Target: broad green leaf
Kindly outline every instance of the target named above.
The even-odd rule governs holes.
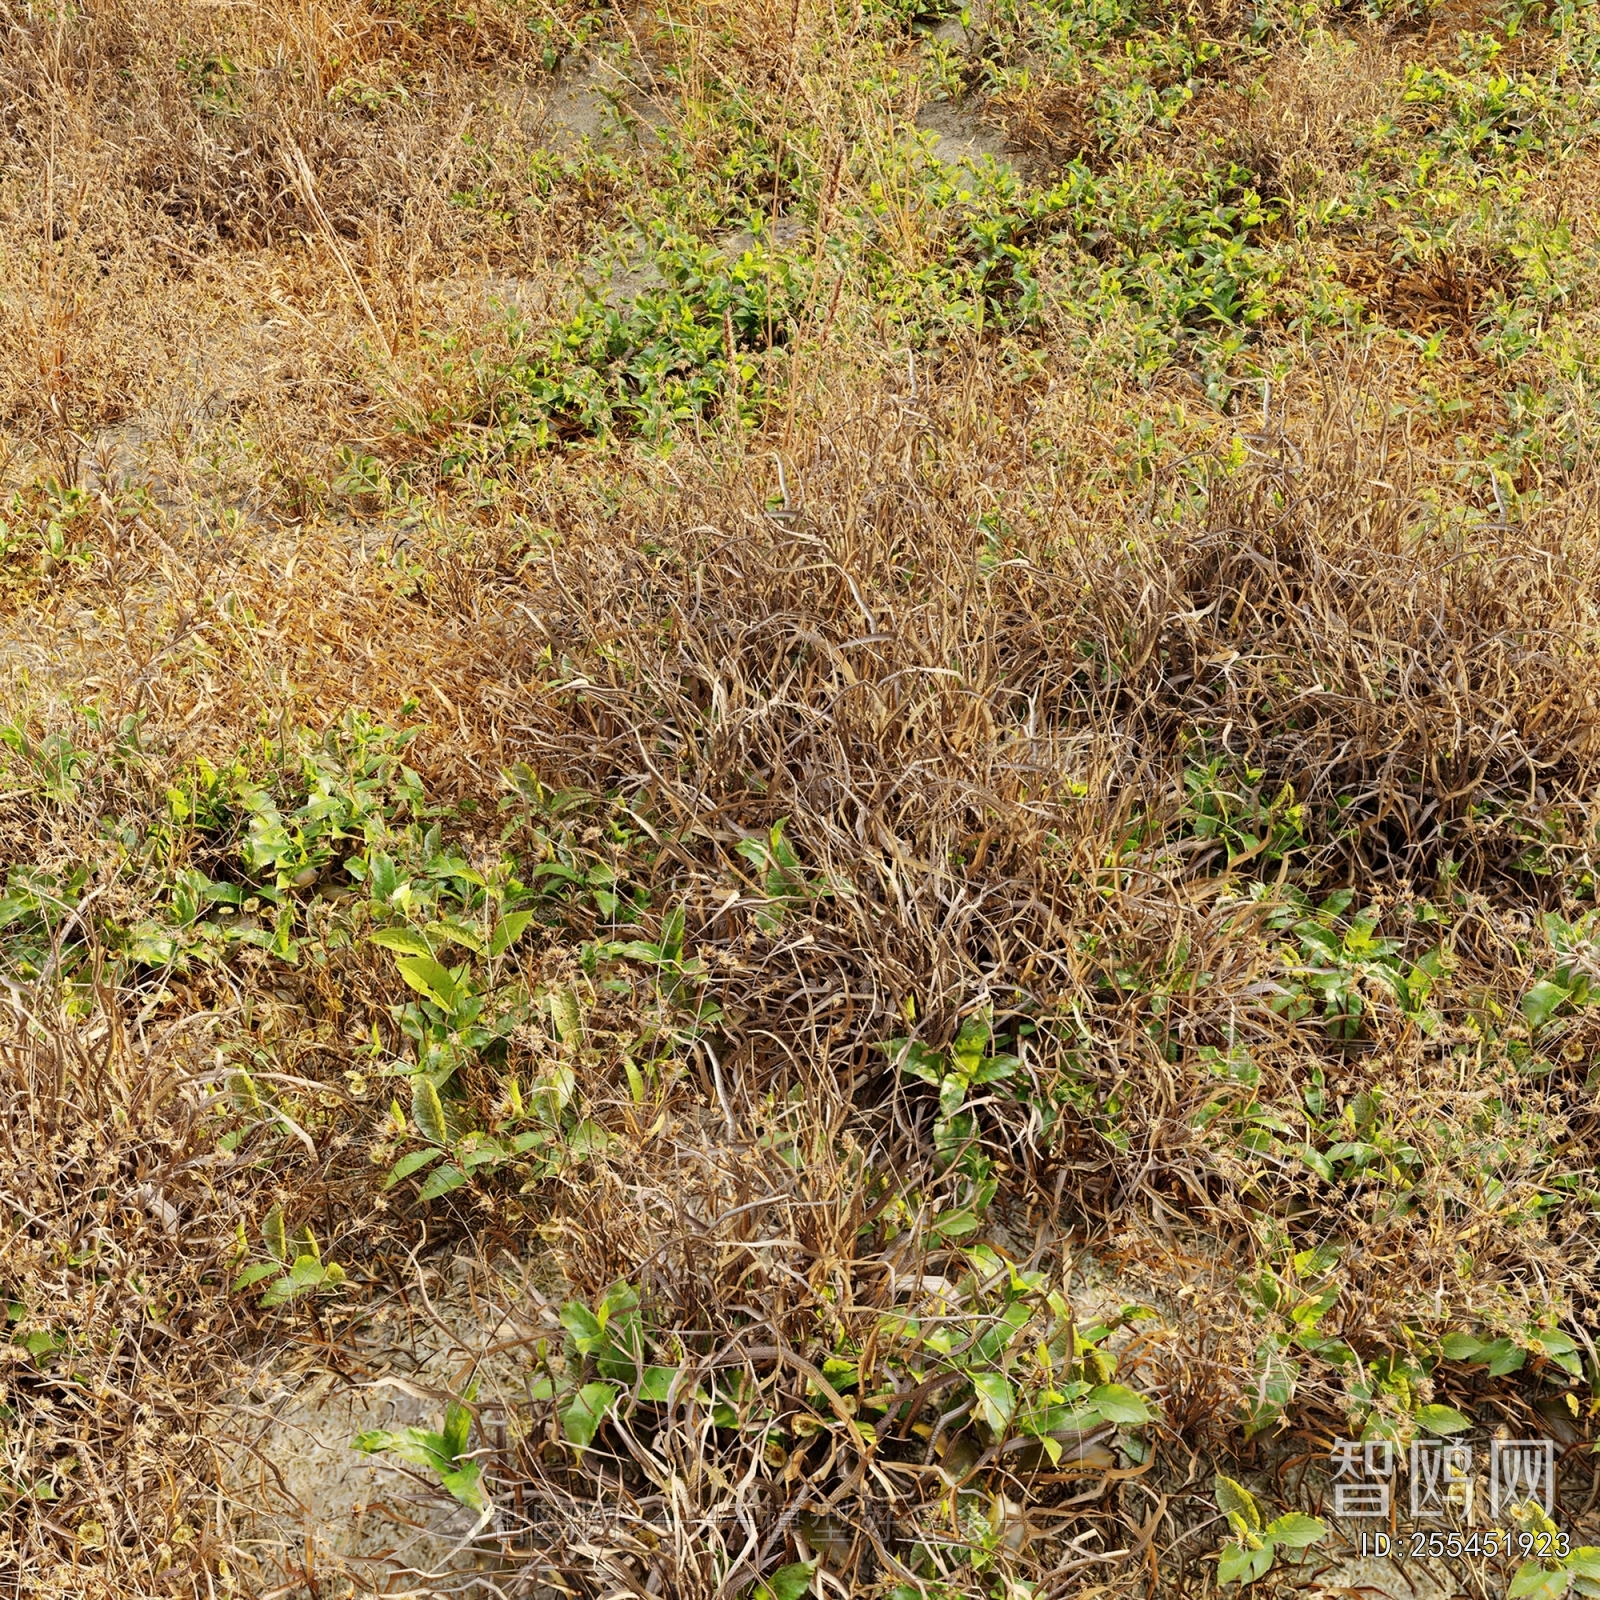
[[[998,1434],[1002,1434],[1010,1420],[1014,1407],[1014,1396],[1011,1384],[1004,1375],[997,1373],[976,1374],[972,1380],[976,1396],[974,1411],[976,1416]]]
[[[1484,1342],[1470,1335],[1460,1332],[1452,1332],[1441,1339],[1441,1352],[1446,1359],[1457,1361],[1472,1361],[1479,1358],[1485,1347]]]
[[[1239,1482],[1218,1473],[1214,1480],[1215,1503],[1225,1516],[1238,1516],[1253,1533],[1259,1533],[1262,1527],[1262,1521],[1259,1509],[1252,1495]]]
[[[1273,1520],[1263,1531],[1263,1537],[1270,1543],[1288,1548],[1303,1548],[1321,1540],[1326,1534],[1326,1526],[1319,1518],[1298,1512],[1290,1512]]]
[[[971,1359],[973,1364],[988,1364],[993,1362],[1029,1320],[1032,1313],[1028,1305],[1020,1300],[1008,1305],[995,1323],[986,1330],[973,1348]]]
[[[1509,1339],[1503,1338],[1484,1348],[1480,1353],[1480,1359],[1488,1359],[1488,1375],[1501,1376],[1520,1370],[1525,1363],[1527,1351]]]
[[[281,1272],[282,1268],[281,1263],[275,1262],[257,1263],[241,1271],[233,1281],[232,1291],[237,1293],[261,1281],[265,1278]]]
[[[421,934],[410,928],[396,927],[378,930],[369,935],[369,942],[398,954],[428,957],[433,956],[433,949]]]
[[[817,1561],[790,1563],[776,1570],[770,1578],[759,1583],[754,1592],[755,1600],[802,1600],[810,1588]]]
[[[908,1038],[890,1040],[884,1048],[902,1070],[934,1085],[940,1084],[945,1076],[946,1064],[944,1056],[919,1042]]]
[[[682,904],[672,907],[663,920],[659,944],[662,959],[669,962],[676,962],[682,959],[685,931],[685,910]]]
[[[1531,1025],[1537,1028],[1547,1022],[1559,1007],[1571,997],[1572,990],[1547,979],[1536,983],[1522,999],[1521,1009]]]
[[[1557,1600],[1568,1593],[1574,1575],[1565,1568],[1546,1568],[1534,1559],[1523,1563],[1513,1577],[1507,1591],[1507,1600]]]
[[[1472,1422],[1453,1408],[1442,1404],[1429,1404],[1417,1411],[1415,1419],[1419,1426],[1431,1434],[1445,1436],[1471,1430]]]
[[[1333,1166],[1326,1156],[1307,1143],[1296,1148],[1296,1152],[1307,1167],[1326,1182],[1332,1182],[1334,1178]]]
[[[606,1150],[612,1142],[610,1134],[599,1124],[591,1119],[584,1119],[573,1127],[566,1140],[567,1149],[574,1158],[583,1159]]]
[[[1600,1548],[1584,1546],[1573,1549],[1566,1559],[1565,1564],[1578,1577],[1600,1581]]]
[[[231,1098],[237,1110],[249,1114],[260,1114],[262,1110],[262,1099],[254,1082],[249,1073],[241,1068],[230,1074],[229,1082]]]
[[[516,911],[503,916],[496,926],[489,947],[491,957],[498,957],[519,939],[533,919],[532,911]]]
[[[467,1405],[454,1401],[448,1403],[441,1437],[444,1454],[454,1463],[464,1454],[468,1444],[472,1419],[472,1414]],[[468,1398],[472,1397],[473,1390],[469,1389]]]
[[[961,1065],[968,1079],[975,1073],[992,1037],[992,1009],[984,1005],[963,1020],[950,1052]]]
[[[358,1434],[352,1441],[352,1448],[366,1454],[393,1453],[409,1463],[441,1473],[450,1469],[450,1458],[444,1453],[442,1436],[416,1427],[408,1427],[398,1431],[378,1430]]]
[[[641,1400],[657,1403],[665,1403],[670,1397],[672,1385],[678,1374],[678,1369],[664,1366],[646,1366],[638,1385],[639,1396]]]
[[[581,1449],[588,1447],[616,1399],[618,1391],[615,1385],[604,1382],[593,1382],[583,1386],[560,1414],[563,1430],[567,1438]]]
[[[435,1169],[426,1181],[417,1196],[419,1202],[431,1201],[460,1187],[467,1182],[467,1175],[456,1166],[447,1162]]]
[[[474,1131],[464,1137],[456,1151],[458,1164],[470,1172],[483,1165],[503,1162],[507,1157],[506,1148],[490,1135]]]
[[[558,1036],[563,1043],[576,1044],[582,1041],[582,1013],[576,995],[568,989],[552,991],[548,998],[549,1008]]]
[[[1093,1407],[1108,1421],[1124,1425],[1144,1424],[1152,1420],[1153,1413],[1147,1401],[1133,1390],[1123,1385],[1111,1383],[1100,1385],[1092,1389],[1086,1399],[1086,1404]]]
[[[1292,1399],[1299,1374],[1299,1364],[1281,1349],[1275,1340],[1267,1339],[1258,1349],[1255,1368],[1244,1402],[1246,1438],[1251,1437],[1278,1423]]]
[[[427,1074],[419,1072],[412,1077],[412,1118],[422,1135],[438,1146],[447,1143],[448,1135],[443,1105],[437,1089]]]
[[[438,941],[454,943],[476,954],[482,954],[484,946],[481,934],[475,929],[455,919],[442,918],[428,925],[426,932]]]
[[[383,1187],[387,1188],[415,1172],[443,1154],[443,1150],[432,1148],[408,1153],[395,1163],[384,1181]]]
[[[270,1254],[280,1263],[286,1263],[288,1259],[288,1245],[282,1208],[274,1205],[269,1211],[263,1221],[262,1228],[263,1239]]]
[[[1576,1343],[1566,1334],[1558,1330],[1532,1329],[1530,1335],[1532,1342],[1539,1346],[1550,1360],[1572,1376],[1579,1377],[1583,1374],[1583,1366]]]
[[[930,1225],[930,1233],[935,1239],[947,1241],[963,1238],[975,1231],[979,1225],[977,1216],[971,1210],[960,1209],[940,1213]]]
[[[431,957],[407,956],[396,962],[401,976],[415,990],[447,1012],[453,1011],[461,998],[460,987],[451,972]]]
[[[468,1461],[456,1467],[443,1470],[439,1473],[442,1486],[460,1503],[475,1511],[482,1512],[487,1508],[480,1482],[481,1466],[477,1461]]]
[[[326,1269],[318,1257],[309,1254],[297,1256],[289,1275],[292,1294],[300,1294],[321,1284],[326,1274]]]
[[[580,1354],[590,1354],[604,1333],[605,1322],[580,1300],[570,1300],[564,1304],[559,1314],[561,1323],[577,1342]]]
[[[1019,1058],[1009,1054],[998,1054],[982,1062],[972,1074],[971,1081],[973,1085],[983,1085],[1004,1080],[1012,1075],[1019,1064]]]
[[[1224,1547],[1218,1569],[1218,1581],[1223,1584],[1238,1582],[1242,1584],[1252,1583],[1270,1568],[1273,1554],[1270,1545],[1254,1549],[1235,1543]]]

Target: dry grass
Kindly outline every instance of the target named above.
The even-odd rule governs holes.
[[[800,1558],[832,1594],[1197,1594],[1215,1581],[1214,1467],[1311,1510],[1289,1475],[1367,1422],[1409,1433],[1426,1399],[1562,1441],[1564,1524],[1586,1528],[1588,1397],[1534,1339],[1564,1329],[1595,1383],[1593,908],[1600,510],[1583,343],[1592,329],[1593,242],[1560,227],[1587,200],[1592,164],[1564,159],[1592,93],[1569,46],[1535,19],[1503,59],[1547,86],[1546,141],[1512,156],[1503,130],[1451,159],[1508,198],[1494,217],[1409,177],[1445,114],[1402,91],[1408,64],[1478,75],[1464,18],[1248,37],[1231,13],[1057,29],[1063,8],[995,8],[943,62],[893,7],[707,6],[691,19],[606,8],[189,7],[165,3],[1,16],[0,419],[9,507],[0,552],[4,1038],[0,1280],[13,1321],[0,1408],[1,1592],[26,1596],[411,1593],[739,1596]],[[427,1308],[452,1259],[472,1259],[496,1362],[527,1381],[468,1392],[492,1357],[458,1328],[447,1343],[491,1509],[436,1574],[261,1535],[274,1488],[236,1465],[275,1363],[365,1382],[386,1296]],[[423,1141],[396,959],[369,932],[441,926],[444,850],[485,876],[509,856],[534,917],[511,950],[463,966],[503,1032],[460,1051],[450,1115],[504,1137],[543,1093],[555,1142],[429,1201],[383,1174]],[[644,422],[598,431],[564,398],[545,446],[518,444],[588,283],[615,267],[608,316],[665,291],[637,268],[652,228],[721,243],[762,215],[786,226],[734,286],[798,285],[763,330],[709,255],[680,293],[677,374],[719,374],[654,440]],[[1018,1306],[1029,1346],[980,1358],[1026,1393],[1052,1339],[1055,1365],[1147,1396],[1155,1421],[1057,1429],[1052,1445],[984,1415],[972,1352]],[[1016,181],[938,191],[905,131],[929,98],[958,91],[1032,162]],[[583,1449],[566,1414],[577,1382],[617,1377],[573,1341],[574,1313],[624,1282],[640,1296],[639,1373]],[[1018,1067],[966,1102],[967,1142],[892,1039],[943,1055],[979,1013]],[[233,1280],[264,1252],[274,1209],[350,1276],[346,1287],[266,1308]],[[1393,950],[1343,955],[1360,1021],[1324,1014],[1303,929],[1341,888]],[[1522,1339],[1529,1359],[1507,1376],[1437,1355],[1449,1331]],[[1229,273],[1271,291],[1248,326],[1203,311],[1229,247]],[[252,857],[264,795],[310,840],[287,867]],[[630,333],[582,393],[656,394]],[[358,718],[405,730],[424,801],[363,744]],[[1268,1344],[1297,1372],[1280,1414],[1247,1438]],[[365,773],[378,807],[317,844],[314,783],[344,805]],[[378,850],[436,899],[413,913],[368,891]],[[190,882],[239,888],[239,916],[178,913]],[[1252,181],[1277,212],[1195,232]],[[1080,212],[1039,198],[1053,182],[1098,184]],[[1558,972],[1566,1000],[1538,1016],[1534,985]],[[587,144],[551,125],[581,101]],[[1070,1335],[1110,1318],[1097,1356]],[[587,86],[618,81],[609,120]]]

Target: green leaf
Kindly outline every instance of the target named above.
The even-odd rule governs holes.
[[[899,1038],[888,1041],[884,1048],[900,1069],[934,1085],[942,1083],[946,1070],[945,1058],[922,1043],[908,1038]]]
[[[447,1012],[453,1012],[461,997],[461,989],[451,972],[431,957],[407,956],[396,962],[402,978],[415,990]]]
[[[1251,1494],[1239,1482],[1218,1473],[1214,1480],[1215,1501],[1220,1511],[1226,1516],[1238,1516],[1252,1533],[1259,1533],[1262,1527],[1262,1521],[1258,1506]]]
[[[1525,1363],[1527,1351],[1507,1338],[1502,1338],[1483,1348],[1479,1358],[1488,1360],[1488,1376],[1502,1376],[1520,1370]]]
[[[1565,1560],[1566,1567],[1578,1577],[1600,1581],[1600,1548],[1586,1546],[1573,1549]]]
[[[1453,1332],[1442,1338],[1440,1347],[1442,1355],[1447,1359],[1455,1361],[1472,1361],[1478,1358],[1484,1349],[1484,1342],[1470,1335],[1460,1332]]]
[[[1251,1549],[1235,1542],[1224,1546],[1218,1568],[1218,1581],[1223,1584],[1238,1582],[1242,1584],[1252,1583],[1270,1568],[1272,1561],[1272,1550],[1270,1546]]]
[[[287,1280],[290,1286],[290,1296],[299,1295],[321,1284],[326,1274],[326,1268],[317,1256],[306,1254],[296,1258]]]
[[[1326,1534],[1326,1526],[1319,1518],[1298,1512],[1291,1512],[1274,1519],[1263,1531],[1263,1537],[1270,1543],[1288,1548],[1303,1548],[1321,1540]]]
[[[1507,1591],[1507,1600],[1557,1600],[1568,1593],[1573,1574],[1565,1568],[1546,1568],[1534,1559],[1523,1563],[1513,1577]]]
[[[442,1150],[435,1148],[409,1152],[394,1164],[384,1181],[382,1188],[388,1188],[431,1162],[443,1154]]]
[[[398,954],[432,957],[433,949],[421,934],[409,928],[396,927],[377,930],[369,935],[369,942]]]
[[[1418,1425],[1431,1434],[1445,1436],[1471,1430],[1472,1422],[1453,1408],[1442,1404],[1431,1404],[1422,1407],[1414,1416]]]
[[[968,1209],[959,1209],[939,1213],[930,1226],[930,1234],[935,1240],[948,1241],[963,1238],[975,1232],[980,1223],[974,1212]]]
[[[1296,1147],[1296,1152],[1307,1167],[1326,1182],[1332,1182],[1334,1178],[1334,1169],[1327,1157],[1309,1144]]]
[[[440,941],[454,943],[476,954],[483,954],[483,939],[478,931],[455,919],[442,918],[428,925],[427,932]]]
[[[990,1019],[995,1013],[987,1006],[980,1006],[977,1010],[962,1022],[950,1051],[970,1077],[975,1073],[994,1032]]]
[[[261,1096],[250,1074],[241,1068],[230,1074],[229,1082],[231,1098],[236,1108],[243,1113],[259,1115],[263,1109]]]
[[[447,1162],[435,1169],[418,1192],[417,1202],[431,1201],[460,1187],[467,1182],[467,1175],[456,1166]]]
[[[605,1319],[597,1316],[583,1301],[574,1299],[564,1303],[559,1315],[561,1323],[574,1338],[577,1343],[580,1354],[590,1354],[604,1335]]]
[[[588,1447],[616,1399],[618,1390],[615,1385],[604,1382],[593,1382],[583,1386],[570,1403],[560,1414],[563,1430],[569,1440],[581,1449]]]
[[[281,1263],[275,1261],[255,1264],[242,1270],[233,1281],[232,1292],[237,1293],[267,1278],[282,1271]]]
[[[411,1464],[442,1473],[450,1469],[451,1461],[445,1453],[441,1436],[416,1427],[408,1427],[398,1431],[379,1430],[360,1433],[352,1441],[352,1448],[367,1454],[392,1453]]]
[[[426,1073],[418,1072],[412,1077],[412,1118],[422,1135],[438,1146],[447,1143],[448,1135],[443,1105],[437,1089]]]
[[[1530,1025],[1536,1028],[1548,1022],[1557,1009],[1571,997],[1572,990],[1547,979],[1536,983],[1522,999],[1521,1008]]]
[[[582,1012],[576,996],[570,989],[560,989],[552,992],[548,998],[549,1008],[558,1036],[563,1043],[576,1044],[582,1041]]]
[[[262,1229],[263,1238],[267,1249],[277,1262],[285,1264],[288,1260],[288,1245],[282,1208],[274,1205],[263,1220]]]
[[[971,1083],[975,1086],[1001,1081],[1011,1076],[1019,1065],[1019,1058],[1009,1054],[998,1054],[982,1062],[972,1074]]]
[[[1011,1384],[1003,1374],[995,1373],[976,1374],[972,1380],[976,1395],[975,1414],[997,1434],[1003,1434],[1014,1410],[1014,1396]]]
[[[810,1588],[817,1561],[790,1563],[776,1570],[769,1579],[759,1582],[754,1591],[754,1600],[802,1600]]]
[[[1275,1340],[1268,1338],[1258,1349],[1254,1373],[1244,1401],[1246,1438],[1252,1437],[1279,1422],[1293,1397],[1300,1370],[1298,1362],[1284,1352]]]
[[[639,1396],[641,1400],[657,1403],[665,1403],[670,1397],[672,1385],[680,1369],[664,1366],[646,1366],[639,1384]]]
[[[1153,1413],[1147,1401],[1132,1389],[1120,1384],[1108,1383],[1093,1388],[1085,1399],[1085,1404],[1094,1408],[1108,1421],[1124,1425],[1140,1425],[1152,1421]]]
[[[447,1407],[441,1438],[444,1453],[454,1463],[463,1455],[469,1442],[472,1414],[468,1406],[452,1400]],[[468,1398],[472,1398],[473,1390],[468,1389]]]
[[[476,1461],[469,1461],[458,1466],[440,1471],[439,1475],[442,1486],[460,1503],[475,1511],[481,1512],[486,1509],[486,1502],[480,1485],[481,1465]]]
[[[495,928],[489,947],[491,957],[499,957],[521,936],[533,919],[532,911],[511,912],[501,918]]]
[[[662,960],[670,962],[680,961],[683,955],[685,928],[685,907],[681,904],[672,908],[663,919],[659,945]]]
[[[939,1092],[939,1106],[941,1117],[948,1119],[960,1110],[966,1098],[967,1085],[959,1075],[952,1073],[944,1079]]]

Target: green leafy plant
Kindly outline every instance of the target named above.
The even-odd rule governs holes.
[[[1539,1364],[1552,1363],[1572,1378],[1582,1378],[1584,1370],[1579,1344],[1559,1329],[1530,1324],[1514,1333],[1485,1338],[1463,1332],[1450,1332],[1440,1342],[1440,1352],[1446,1359],[1484,1367],[1491,1378],[1519,1371],[1531,1355]]]
[[[1219,1473],[1215,1479],[1215,1500],[1235,1537],[1223,1547],[1219,1557],[1218,1582],[1249,1585],[1268,1573],[1281,1552],[1301,1550],[1323,1539],[1327,1526],[1317,1517],[1292,1511],[1264,1524],[1257,1501],[1240,1483]]]
[[[1556,967],[1533,984],[1521,1000],[1521,1010],[1535,1035],[1563,1011],[1585,1007],[1600,995],[1593,983],[1592,973],[1597,953],[1594,933],[1598,913],[1588,912],[1575,923],[1569,923],[1557,913],[1548,912],[1540,919],[1552,947],[1560,958]]]
[[[515,1074],[505,1078],[506,1096],[490,1113],[487,1128],[462,1127],[463,1107],[440,1094],[461,1061],[461,1050],[503,1036],[497,1029],[477,1029],[475,1011],[473,1024],[450,1033],[431,1058],[438,1063],[431,1070],[419,1065],[411,1074],[410,1124],[395,1104],[390,1110],[396,1134],[414,1130],[425,1143],[401,1156],[388,1171],[385,1188],[432,1166],[417,1195],[419,1203],[436,1199],[481,1176],[512,1167],[525,1180],[524,1189],[560,1170],[569,1160],[582,1159],[604,1147],[607,1135],[596,1123],[573,1115],[578,1079],[569,1061],[547,1065],[525,1094]],[[559,1044],[574,1053],[583,1033],[583,1007],[575,992],[565,988],[542,996],[541,1007],[551,1020]],[[431,999],[422,1002],[441,1028],[448,1024],[442,1005],[453,996],[443,983],[446,978],[460,987],[466,978],[433,972],[432,965],[412,968],[416,984],[426,984]],[[519,1003],[504,1016],[525,1017],[530,1008]],[[514,993],[518,1001],[526,999],[519,986]]]
[[[641,1312],[639,1293],[625,1281],[612,1285],[593,1306],[574,1298],[561,1307],[560,1320],[564,1330],[563,1363],[529,1385],[534,1399],[556,1399],[563,1434],[579,1449],[587,1449],[620,1397],[628,1395],[630,1404],[667,1402],[679,1380],[680,1363],[667,1364],[652,1359],[654,1340]],[[725,1405],[716,1409],[723,1421],[729,1420]],[[702,1390],[694,1391],[703,1402],[711,1398]]]
[[[810,1589],[818,1563],[814,1560],[786,1564],[758,1583],[752,1591],[752,1600],[803,1600]]]
[[[808,877],[802,863],[785,836],[786,817],[772,825],[767,840],[747,839],[738,843],[737,852],[758,871],[768,903],[756,911],[756,923],[763,933],[774,934],[780,929],[787,911],[831,894],[832,890],[826,879]]]
[[[1260,786],[1265,771],[1247,766],[1238,772],[1226,756],[1217,756],[1201,764],[1184,768],[1184,820],[1187,831],[1196,839],[1222,845],[1229,871],[1255,860],[1268,867],[1307,845],[1303,807],[1296,800],[1292,786],[1285,784],[1269,799]]]
[[[1403,941],[1376,935],[1381,912],[1372,906],[1351,917],[1342,931],[1337,924],[1354,895],[1343,889],[1327,899],[1315,917],[1299,919],[1292,928],[1300,943],[1300,960],[1285,959],[1286,980],[1270,1004],[1273,1010],[1295,1021],[1308,1014],[1319,1001],[1330,1036],[1349,1041],[1359,1037],[1370,996],[1376,991],[1395,1000],[1403,1014],[1428,1035],[1437,1032],[1440,1020],[1427,1004],[1430,994],[1449,968],[1449,961],[1442,950],[1429,951],[1413,963],[1402,954]]]
[[[898,1069],[937,1088],[939,1114],[934,1123],[934,1144],[942,1159],[948,1163],[978,1138],[978,1118],[968,1104],[975,1090],[1010,1079],[1020,1065],[1017,1055],[995,1050],[991,1007],[982,1005],[963,1019],[955,1040],[947,1051],[937,1051],[910,1037],[890,1040],[884,1047]]]
[[[274,1206],[263,1220],[261,1232],[267,1258],[245,1267],[234,1278],[232,1287],[235,1294],[270,1278],[260,1297],[261,1306],[273,1307],[314,1292],[331,1292],[344,1287],[348,1275],[337,1262],[324,1259],[312,1228],[308,1225],[293,1239],[287,1233],[282,1208]],[[241,1255],[247,1249],[241,1225]]]
[[[444,1489],[463,1505],[481,1513],[487,1508],[481,1482],[481,1464],[467,1455],[472,1423],[471,1403],[475,1395],[475,1385],[467,1390],[463,1401],[453,1401],[447,1406],[442,1429],[437,1433],[413,1426],[397,1430],[376,1430],[359,1433],[352,1441],[352,1448],[367,1454],[392,1454],[435,1475]]]
[[[1550,1547],[1552,1554],[1524,1560],[1512,1576],[1507,1589],[1507,1600],[1559,1600],[1565,1595],[1600,1596],[1600,1548],[1584,1546],[1570,1549],[1563,1555],[1553,1553],[1561,1544],[1561,1532],[1536,1501],[1528,1500],[1511,1506],[1511,1517],[1520,1530]]]
[[[520,350],[512,365],[498,375],[491,405],[495,439],[501,449],[541,448],[571,436],[637,435],[660,442],[681,424],[722,409],[753,417],[772,392],[760,356],[786,341],[810,277],[801,259],[773,248],[759,233],[757,245],[731,262],[711,247],[669,229],[657,242],[652,261],[663,282],[615,305],[593,289],[568,319],[536,349]],[[521,346],[525,334],[518,324],[512,337]]]

